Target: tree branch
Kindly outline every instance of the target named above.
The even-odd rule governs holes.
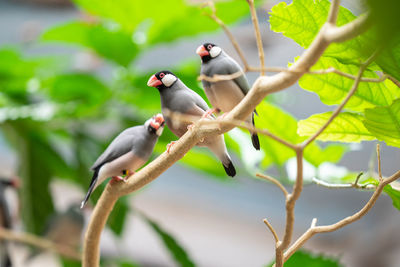
[[[261,72],[260,70],[260,75],[263,76],[265,75],[264,70],[265,66],[264,47],[263,49],[262,39],[259,26],[258,19],[254,3],[254,0],[247,0],[248,4],[249,4],[252,20],[253,25],[258,49],[258,55],[259,53]]]
[[[317,185],[319,185],[323,186],[327,188],[338,189],[348,188],[365,189],[369,190],[374,189],[377,187],[373,184],[370,184],[360,185],[358,182],[363,173],[362,172],[358,174],[354,183],[344,184],[332,184],[322,180],[318,179],[314,177],[313,180]]]
[[[42,238],[32,234],[26,233],[17,232],[0,227],[0,239],[18,242],[33,246],[39,248],[43,250],[47,250],[51,251],[68,258],[80,261],[81,259],[81,254],[75,249],[71,247],[55,243],[47,239]]]
[[[271,224],[269,223],[267,219],[264,219],[263,221],[269,229],[273,236],[275,240],[275,243],[278,244],[279,242],[279,238],[275,230]]]
[[[322,226],[312,226],[300,237],[296,241],[284,254],[284,260],[286,260],[295,252],[301,247],[303,246],[305,242],[309,240],[314,234],[321,233],[332,232],[341,228],[362,218],[366,214],[367,214],[374,205],[382,192],[384,187],[390,183],[400,178],[400,171],[397,171],[396,173],[380,182],[373,194],[369,200],[361,210],[354,214],[345,218],[338,222],[330,225]]]
[[[92,215],[85,237],[83,267],[90,267],[98,266],[99,262],[99,244],[101,232],[108,217],[109,213],[118,197],[131,193],[137,190],[155,179],[178,160],[203,138],[224,133],[232,129],[232,125],[222,123],[220,127],[213,125],[202,125],[200,128],[197,124],[177,141],[169,153],[163,153],[158,157],[132,176],[127,183],[119,183],[107,186],[99,200]],[[221,120],[222,122],[232,120],[244,120],[252,113],[254,109],[267,95],[284,89],[297,82],[299,78],[311,68],[320,57],[331,41],[346,40],[354,35],[352,30],[357,29],[358,34],[368,27],[361,27],[365,23],[358,18],[348,24],[337,28],[326,24],[321,29],[309,47],[293,65],[289,69],[294,71],[286,72],[282,72],[272,76],[262,76],[258,78],[245,98],[230,112]],[[291,199],[297,199],[301,191],[302,177],[299,173]],[[325,38],[328,33],[337,29],[341,29],[336,35],[336,39],[330,39]],[[286,234],[285,245],[290,241],[292,230],[288,230]]]
[[[288,193],[284,186],[276,179],[272,177],[265,174],[260,173],[256,173],[256,176],[264,179],[273,183],[278,186],[278,187],[283,193],[285,197],[286,198],[288,194]]]

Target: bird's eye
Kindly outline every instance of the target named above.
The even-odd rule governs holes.
[[[207,47],[208,50],[211,50],[212,49],[212,45],[210,43]]]
[[[166,75],[164,73],[160,73],[159,77],[162,78]]]

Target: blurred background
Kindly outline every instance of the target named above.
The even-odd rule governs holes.
[[[195,53],[197,46],[208,41],[219,44],[225,51],[240,62],[231,44],[215,22],[202,13],[211,11],[177,1],[104,1],[76,0],[74,4],[67,0],[0,0],[0,176],[7,180],[18,176],[21,182],[17,190],[10,186],[2,191],[8,205],[12,229],[30,232],[78,248],[93,206],[80,210],[75,209],[89,186],[91,175],[89,168],[112,139],[124,128],[140,124],[160,110],[158,90],[146,86],[147,78],[161,69],[171,69],[190,87],[204,96],[200,84],[196,81],[201,61]],[[180,161],[140,191],[119,200],[102,235],[101,252],[103,266],[177,266],[189,258],[199,266],[219,267],[248,266],[265,266],[274,258],[274,241],[262,220],[266,217],[282,236],[285,220],[284,198],[278,188],[254,177],[255,171],[265,171],[290,186],[295,168],[294,155],[265,137],[261,141],[262,152],[255,152],[246,133],[237,129],[225,135],[239,173],[235,179],[227,178],[220,164],[206,150],[195,148]],[[318,162],[307,159],[305,171],[306,185],[296,207],[295,238],[304,233],[315,216],[321,225],[333,223],[359,210],[370,197],[371,192],[351,190],[332,190],[311,184],[311,177],[340,177],[376,169],[375,141],[349,145],[320,143],[316,145]],[[338,258],[344,266],[397,266],[400,259],[400,233],[397,228],[400,216],[387,195],[382,195],[372,210],[361,220],[334,233],[315,236],[304,246],[309,250]],[[334,107],[322,104],[318,96],[295,86],[269,97],[262,105],[258,126],[284,132],[300,119],[304,119],[315,113],[329,111]],[[290,39],[269,30],[268,11],[277,1],[272,0],[258,4],[258,9],[267,66],[285,67],[304,50]],[[257,49],[246,1],[229,1],[216,4],[218,14],[230,27],[252,66],[258,65]],[[79,266],[79,263],[19,244],[6,244],[14,266]],[[400,155],[398,149],[382,145],[383,174],[389,175],[398,170]],[[165,150],[165,145],[177,138],[167,129],[156,147],[153,158]],[[342,4],[358,16],[364,9],[359,2],[347,0]],[[94,206],[103,187],[98,187],[91,199]],[[270,122],[277,117],[285,118],[285,126]],[[258,73],[247,73],[251,83],[256,79]]]

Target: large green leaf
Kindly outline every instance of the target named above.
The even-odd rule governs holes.
[[[98,114],[99,112],[98,107],[108,99],[111,93],[106,85],[94,76],[89,74],[81,73],[69,73],[67,74],[61,74],[54,77],[48,81],[48,93],[52,100],[64,105],[64,110],[67,114],[82,115]]]
[[[281,2],[272,8],[270,20],[271,29],[276,32],[281,32],[287,37],[291,38],[300,45],[305,48],[309,46],[321,27],[326,21],[330,5],[330,1],[326,0],[318,0],[314,1],[304,0],[294,0],[289,6],[285,2]],[[371,33],[369,32],[344,43],[332,44],[325,51],[324,56],[335,57],[343,63],[349,63],[358,64],[361,60],[365,60],[368,54],[364,52],[371,52],[373,43]],[[339,25],[343,25],[357,18],[346,8],[340,7],[337,23]]]
[[[395,189],[390,185],[386,185],[384,188],[384,192],[388,194],[391,197],[393,206],[399,210],[400,210],[400,191]]]
[[[333,57],[343,64],[350,63],[356,66],[361,62],[366,60],[377,47],[382,44],[378,40],[382,35],[382,26],[387,30],[391,29],[390,39],[386,38],[384,40],[385,47],[376,60],[376,62],[382,70],[400,80],[400,37],[397,31],[393,33],[396,23],[391,23],[390,20],[397,20],[397,13],[395,8],[390,9],[390,6],[397,5],[395,0],[384,0],[391,2],[388,6],[381,2],[372,4],[374,8],[372,11],[378,26],[350,40],[343,43],[334,43],[329,46],[324,53],[324,56]],[[270,19],[271,29],[277,32],[281,32],[286,36],[292,39],[300,45],[305,48],[309,46],[321,27],[326,21],[330,5],[330,1],[326,0],[318,0],[314,1],[304,0],[294,0],[292,4],[288,5],[282,2],[273,7]],[[339,14],[337,22],[339,26],[347,23],[357,18],[347,8],[340,7]],[[390,14],[386,20],[381,18],[386,16],[386,12]],[[374,6],[379,5],[378,10]],[[391,27],[384,26],[391,25]]]
[[[68,43],[72,43],[85,46],[90,48],[97,52],[99,55],[111,60],[121,65],[126,66],[134,59],[139,51],[137,45],[132,41],[132,36],[117,29],[109,29],[103,25],[99,24],[93,24],[81,22],[71,22],[51,28],[42,34],[41,39],[45,41],[55,41]]]
[[[365,116],[364,125],[378,140],[385,141],[388,145],[393,146],[400,147],[400,98],[399,100],[394,101],[392,105],[384,107],[377,107],[370,109],[365,109]]]
[[[299,136],[297,132],[297,120],[292,116],[278,107],[266,102],[262,102],[256,109],[260,116],[255,116],[255,123],[258,128],[263,128],[267,129],[272,133],[291,143],[300,143],[306,139],[306,137]],[[295,154],[293,150],[266,136],[260,135],[259,134],[261,147],[265,154],[262,164],[265,168],[271,164],[283,165],[287,160],[295,156]],[[346,150],[343,146],[334,144],[322,149],[314,141],[305,151],[304,158],[314,165],[317,166],[326,161],[337,162],[345,152]]]
[[[160,225],[143,214],[141,213],[149,224],[162,240],[164,244],[171,254],[176,262],[176,264],[182,267],[194,267],[195,265],[193,261],[192,261],[187,253],[181,245],[175,240],[173,236],[166,232]]]
[[[340,264],[338,259],[334,259],[334,258],[323,255],[315,255],[312,253],[304,250],[300,250],[296,252],[285,262],[284,266],[287,267],[297,267],[301,266],[314,267],[339,267],[344,266]],[[271,266],[274,264],[272,263],[267,266]]]
[[[355,113],[343,112],[336,117],[322,133],[318,136],[318,140],[328,141],[351,142],[358,142],[366,140],[373,140],[376,138],[364,127],[363,122],[364,116]],[[317,132],[325,123],[331,116],[333,112],[325,112],[327,113],[315,114],[308,118],[304,120],[298,121],[298,131],[299,135],[304,136],[310,136]]]
[[[334,73],[322,74],[324,75],[307,74],[302,77],[299,82],[299,85],[304,89],[317,93],[323,103],[330,105],[341,103],[352,87],[354,80],[342,76]],[[374,83],[361,82],[358,86],[357,90],[346,105],[345,108],[357,111],[361,111],[367,108],[378,106],[384,106],[389,105],[400,96],[400,91],[398,87],[389,80],[385,80],[384,82]],[[312,70],[321,69],[326,69],[333,67],[350,74],[357,74],[359,67],[351,64],[343,64],[334,58],[327,57],[323,57],[313,66]],[[377,74],[373,71],[365,70],[363,77],[378,78]]]

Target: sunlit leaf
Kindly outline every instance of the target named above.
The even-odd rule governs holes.
[[[365,109],[365,116],[364,125],[378,140],[385,141],[388,145],[393,146],[400,147],[400,99],[395,101],[394,101],[392,105],[385,107],[377,107],[370,109]]]
[[[302,88],[316,93],[318,94],[322,102],[329,105],[340,104],[351,90],[354,80],[342,76],[334,73],[330,73],[319,75],[311,74],[306,74],[300,79],[299,84]],[[362,111],[366,108],[389,105],[400,96],[400,89],[388,79],[383,82],[377,83],[365,82],[361,82],[358,86],[357,90],[346,105],[345,108],[357,111]],[[312,70],[328,69],[332,67],[347,73],[356,75],[359,69],[358,66],[350,64],[343,64],[334,58],[323,57],[313,66]],[[379,78],[377,74],[372,71],[366,70],[363,75],[364,77],[375,78]]]
[[[385,194],[386,193],[391,197],[393,206],[399,210],[400,210],[400,191],[395,189],[389,184],[385,186],[383,190],[384,190]]]
[[[364,126],[363,122],[364,116],[355,113],[341,112],[317,138],[318,140],[327,141],[352,142],[358,142],[366,140],[374,140],[375,138]],[[310,136],[317,132],[326,122],[331,116],[333,112],[325,112],[327,113],[315,114],[308,118],[304,120],[298,121],[298,133],[302,136]]]

